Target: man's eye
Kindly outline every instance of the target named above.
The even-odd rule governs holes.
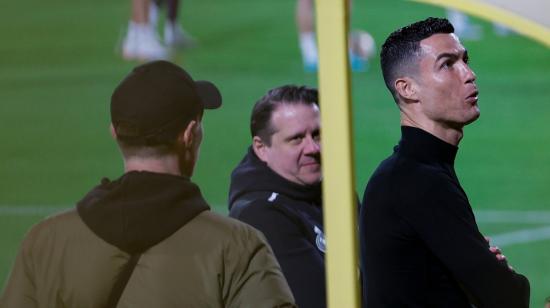
[[[451,61],[445,61],[441,66],[441,68],[448,68],[452,66],[453,62]]]
[[[296,136],[290,139],[290,141],[291,143],[296,144],[300,143],[302,141],[303,137],[301,136]]]

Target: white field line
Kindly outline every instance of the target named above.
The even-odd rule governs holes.
[[[509,246],[515,244],[521,244],[533,242],[546,240],[550,239],[550,226],[546,226],[544,227],[525,229],[519,230],[490,236],[491,240],[491,245],[496,246],[502,247]]]
[[[545,211],[541,210],[537,211],[523,211],[501,210],[478,210],[480,211],[475,211],[476,221],[482,223],[511,223],[534,224],[550,224],[550,211]]]

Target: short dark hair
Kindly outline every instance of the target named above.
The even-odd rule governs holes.
[[[424,20],[419,21],[399,29],[390,34],[384,43],[381,50],[381,65],[383,77],[386,85],[392,94],[396,102],[398,102],[394,82],[401,74],[416,69],[417,60],[421,54],[420,41],[438,33],[454,33],[454,28],[448,20],[443,18],[438,18],[430,17]]]
[[[188,127],[186,126],[178,131],[174,131],[175,133],[172,137],[164,136],[161,140],[154,137],[140,142],[135,142],[134,140],[117,136],[116,141],[121,151],[122,155],[126,158],[132,157],[151,158],[158,158],[178,153],[178,148],[177,137]],[[182,119],[182,123],[188,124],[194,119],[202,120],[203,111],[199,111],[197,115],[192,119]]]
[[[274,132],[271,122],[272,115],[277,106],[284,104],[314,104],[318,106],[318,90],[307,86],[285,85],[270,90],[261,98],[256,102],[253,108],[250,127],[252,137],[256,136],[260,137],[265,144],[270,145],[271,143],[271,137]]]

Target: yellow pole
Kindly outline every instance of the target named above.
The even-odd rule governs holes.
[[[324,218],[325,233],[327,244],[326,262],[327,276],[328,307],[337,308],[350,308],[359,307],[358,269],[356,205],[353,165],[352,125],[350,109],[350,82],[347,41],[348,27],[348,0],[316,0],[316,18],[319,52],[319,80],[322,132],[322,151]]]

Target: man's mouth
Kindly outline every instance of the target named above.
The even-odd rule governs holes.
[[[316,166],[320,165],[320,163],[316,161],[312,161],[310,162],[306,162],[302,164],[303,167]]]
[[[479,91],[476,90],[471,93],[471,94],[466,97],[466,102],[467,102],[471,104],[476,104],[478,100],[478,97]]]

